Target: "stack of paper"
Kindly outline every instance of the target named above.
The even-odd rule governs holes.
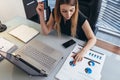
[[[11,42],[1,37],[0,38],[0,51],[7,52],[5,53],[10,53],[17,49],[17,46]]]
[[[11,34],[13,36],[26,43],[29,41],[39,33],[39,31],[35,30],[35,29],[25,25],[21,25],[17,27],[9,32],[9,34]]]

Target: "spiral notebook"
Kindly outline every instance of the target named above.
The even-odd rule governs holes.
[[[40,32],[35,29],[26,25],[21,25],[17,27],[8,32],[9,34],[17,38],[25,43],[26,43],[36,36],[36,35]]]

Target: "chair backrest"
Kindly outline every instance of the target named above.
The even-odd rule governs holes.
[[[23,0],[23,3],[26,15],[27,19],[34,21],[38,23],[40,22],[39,19],[39,17],[36,11],[37,3],[38,5],[37,0]],[[46,5],[45,3],[46,13],[46,21],[48,21],[50,14],[50,7],[48,5],[48,0],[45,0]]]
[[[82,13],[89,18],[88,19],[88,20],[92,29],[94,33],[95,35],[97,31],[97,27],[95,27],[96,21],[97,23],[98,16],[100,9],[102,0],[78,0],[79,4],[79,8]]]

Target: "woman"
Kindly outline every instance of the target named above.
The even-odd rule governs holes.
[[[79,51],[76,55],[74,55],[73,54],[74,60],[75,58],[74,63],[76,63],[76,61],[81,61],[83,58],[85,54],[90,49],[94,46],[96,42],[96,38],[88,22],[86,17],[79,11],[78,2],[78,0],[56,0],[55,8],[53,10],[47,23],[45,22],[44,17],[44,4],[41,2],[42,3],[38,3],[38,5],[36,9],[38,14],[40,18],[40,22],[42,27],[43,33],[47,35],[52,29],[56,29],[59,35],[62,33],[63,34],[69,35],[77,38],[83,40],[87,40],[86,45],[81,49],[83,50]]]

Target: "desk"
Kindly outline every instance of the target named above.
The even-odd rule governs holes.
[[[50,35],[46,36],[42,35],[41,33],[36,37],[34,38],[36,38],[43,42],[60,51],[64,54],[64,58],[61,60],[57,66],[48,77],[36,77],[30,76],[25,73],[21,70],[15,66],[11,64],[11,63],[4,59],[1,63],[0,61],[0,79],[3,80],[55,80],[54,75],[55,77],[55,75],[58,71],[71,51],[72,51],[75,45],[72,46],[66,49],[65,49],[60,45],[63,43],[72,38],[72,37],[65,36],[57,37],[58,36],[54,33],[56,32],[51,32]],[[105,63],[103,67],[102,73],[102,77],[101,80],[120,80],[120,73],[119,69],[120,63],[120,56],[119,56],[108,51],[99,47],[95,46],[92,49],[96,51],[98,51],[107,55]],[[21,17],[17,17],[5,23],[8,27],[8,29],[4,32],[0,33],[0,37],[4,37],[14,43],[19,47],[17,48],[23,47],[21,46],[26,45],[24,43],[13,37],[7,33],[8,31],[17,26],[23,24],[33,27],[38,30],[40,31],[41,29],[40,30],[40,25],[34,22],[33,22]],[[77,39],[73,38],[76,42],[82,45],[84,45],[84,42]]]

